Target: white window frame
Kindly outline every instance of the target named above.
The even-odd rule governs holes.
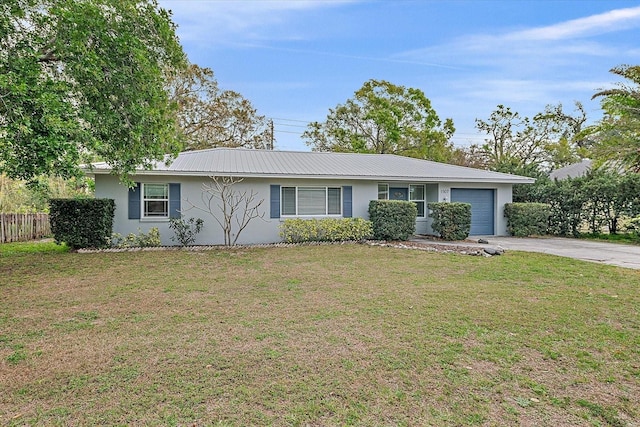
[[[423,215],[418,215],[418,218],[426,218],[427,214],[427,204],[426,200],[427,194],[426,184],[412,183],[405,185],[394,185],[394,188],[406,188],[408,193],[408,200],[417,203],[421,202],[424,204]],[[387,183],[378,183],[378,200],[389,200],[389,191],[390,185]],[[410,196],[412,195],[411,188],[414,187],[422,187],[423,199],[414,199]],[[387,188],[385,191],[383,188],[381,192],[381,187]]]
[[[389,184],[387,183],[378,183],[378,200],[388,200],[389,198]],[[387,190],[382,190],[382,193],[383,197],[381,197],[381,187],[385,187],[386,189]]]
[[[281,203],[280,202],[281,217],[342,217],[343,211],[343,201],[344,193],[341,186],[282,186],[280,191]],[[300,199],[299,192],[301,190],[309,189],[318,190],[322,189],[324,192],[324,213],[310,214],[300,214],[299,201]],[[284,197],[285,189],[290,189],[295,188],[295,214],[283,212],[285,208]],[[340,196],[338,208],[339,213],[329,213],[329,189],[334,189],[339,191]]]
[[[160,219],[168,219],[170,215],[170,187],[168,183],[141,183],[141,192],[140,196],[141,202],[141,219],[155,220]],[[145,187],[148,186],[161,186],[159,185],[166,187],[166,198],[156,199],[158,198],[145,198]],[[166,213],[163,215],[147,215],[147,211],[146,206],[148,201],[158,202],[162,202],[166,203]]]
[[[417,214],[419,218],[425,218],[427,213],[426,200],[426,185],[424,184],[409,184],[408,190],[409,196],[409,201],[411,201],[417,204],[418,202],[422,202],[423,204],[423,214],[421,215]],[[415,199],[411,197],[412,193],[411,188],[414,187],[422,187],[422,192],[423,198],[421,199]]]

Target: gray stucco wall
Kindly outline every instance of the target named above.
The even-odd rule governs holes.
[[[353,217],[368,218],[368,206],[370,201],[378,198],[378,181],[338,180],[282,179],[256,179],[246,178],[235,186],[237,191],[250,193],[252,189],[257,194],[256,201],[264,200],[258,210],[264,217],[253,219],[242,232],[238,240],[237,244],[264,243],[280,242],[279,227],[284,219],[269,219],[270,202],[270,185],[291,186],[352,186]],[[209,178],[199,177],[183,177],[151,176],[144,175],[132,178],[137,182],[152,183],[181,183],[181,210],[185,218],[202,218],[204,222],[204,229],[197,237],[196,244],[209,245],[224,244],[224,239],[222,229],[209,212],[203,212],[197,207],[204,207],[201,190],[203,182],[209,182]],[[172,245],[173,231],[169,229],[169,221],[165,219],[152,219],[128,220],[128,189],[119,183],[118,178],[110,175],[96,175],[96,198],[114,198],[116,205],[114,224],[114,232],[125,235],[129,233],[148,232],[151,227],[158,227],[163,245]],[[449,201],[450,188],[496,188],[496,235],[506,235],[506,222],[503,216],[504,203],[511,201],[511,184],[476,185],[461,183],[427,183],[426,191],[427,203],[433,201]],[[427,217],[418,219],[415,232],[422,234],[433,234],[430,227],[431,219]],[[220,218],[220,214],[214,206],[214,213]],[[393,185],[404,185],[409,183],[393,183]]]

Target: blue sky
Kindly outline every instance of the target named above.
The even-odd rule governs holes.
[[[274,119],[277,150],[309,150],[300,137],[308,122],[324,120],[330,108],[345,102],[369,79],[385,79],[395,84],[422,89],[441,118],[452,118],[457,130],[452,141],[460,146],[483,142],[473,125],[476,118],[487,119],[498,104],[505,104],[526,117],[542,111],[547,104],[561,103],[570,112],[576,99],[583,103],[592,122],[602,117],[599,102],[589,99],[599,89],[609,87],[619,79],[608,70],[620,64],[640,64],[640,2],[614,0],[530,1],[511,0],[441,1],[400,0],[390,1],[285,1],[159,0],[162,7],[172,10],[179,36],[190,61],[213,70],[221,88],[235,90],[251,101],[260,114]]]

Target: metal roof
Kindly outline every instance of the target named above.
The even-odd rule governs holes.
[[[203,150],[182,152],[169,164],[157,163],[152,170],[140,170],[136,174],[145,175],[221,176],[258,177],[275,177],[375,180],[398,181],[471,182],[512,183],[534,183],[532,178],[446,164],[424,160],[388,154],[370,154],[323,152],[303,152],[230,148],[215,148]],[[94,163],[88,173],[98,174],[110,172],[110,167],[105,163]]]
[[[571,164],[553,171],[550,174],[550,178],[553,179],[563,180],[563,179],[580,177],[586,175],[591,169],[592,165],[592,161],[588,159],[584,159],[577,163]]]

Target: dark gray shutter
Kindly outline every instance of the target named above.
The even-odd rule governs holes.
[[[352,206],[352,186],[342,186],[343,194],[343,217],[348,218],[353,217]]]
[[[128,196],[128,219],[140,219],[141,215],[141,183],[135,183],[135,187],[129,189]]]
[[[181,187],[180,183],[169,183],[169,218],[181,218],[180,208],[181,210]]]
[[[270,218],[280,218],[280,185],[270,185]]]

